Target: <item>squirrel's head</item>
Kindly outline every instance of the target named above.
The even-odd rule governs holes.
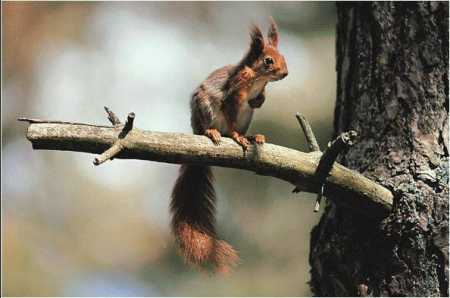
[[[283,55],[278,50],[279,35],[276,23],[271,17],[270,20],[270,26],[268,31],[267,40],[264,39],[261,29],[257,26],[253,25],[250,32],[251,42],[249,51],[243,59],[241,63],[249,67],[259,75],[266,78],[269,81],[281,80],[288,75],[288,69]]]

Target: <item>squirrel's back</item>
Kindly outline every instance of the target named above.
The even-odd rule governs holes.
[[[211,118],[220,114],[226,94],[225,88],[231,75],[232,75],[236,66],[228,65],[214,71],[204,80],[200,86],[195,89],[192,95],[190,104],[191,108],[191,125],[195,134],[204,134],[206,128],[204,124],[205,120],[201,115],[211,115]]]

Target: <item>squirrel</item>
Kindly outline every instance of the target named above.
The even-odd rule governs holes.
[[[252,25],[250,31],[250,48],[238,64],[225,66],[214,71],[194,90],[191,100],[191,124],[194,134],[205,135],[211,139],[214,144],[220,145],[221,136],[231,137],[246,151],[251,142],[260,145],[265,143],[265,137],[259,133],[253,136],[245,136],[253,115],[254,109],[261,107],[265,100],[265,87],[268,82],[280,80],[287,76],[288,72],[285,60],[278,50],[279,34],[275,21],[270,17],[270,25],[266,41],[258,25]],[[217,238],[215,227],[215,205],[216,197],[213,185],[213,177],[210,167],[201,165],[189,164],[183,164],[172,191],[170,207],[172,215],[171,228],[183,256],[186,262],[200,267],[209,264],[218,272],[228,272],[237,262],[239,258],[233,247],[224,241]]]

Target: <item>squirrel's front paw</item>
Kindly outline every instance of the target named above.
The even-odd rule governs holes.
[[[221,137],[221,136],[220,132],[216,129],[208,129],[205,131],[205,135],[212,140],[212,142],[216,145],[220,145]]]
[[[233,132],[231,135],[232,139],[236,141],[239,145],[241,145],[244,151],[245,151],[249,148],[248,147],[250,144],[249,140],[244,136],[240,134],[237,132]]]
[[[260,108],[265,101],[265,97],[263,93],[260,94],[260,95],[255,98],[252,99],[248,101],[249,106],[254,109],[256,108]]]

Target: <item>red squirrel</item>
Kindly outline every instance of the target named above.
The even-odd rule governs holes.
[[[254,109],[261,107],[265,100],[264,90],[267,82],[280,80],[287,76],[288,72],[285,60],[278,50],[279,35],[276,23],[270,17],[270,26],[266,41],[258,25],[252,25],[250,32],[251,41],[249,50],[238,64],[225,66],[216,70],[209,75],[194,92],[191,99],[191,124],[194,134],[205,135],[211,139],[214,144],[220,145],[221,136],[230,137],[246,150],[250,143],[262,144],[266,141],[264,135],[245,136],[253,115]],[[179,176],[173,188],[171,204],[172,222],[172,229],[179,247],[187,263],[199,266],[209,264],[217,271],[226,272],[240,259],[233,247],[224,241],[217,238],[215,227],[215,205],[216,197],[213,185],[213,177],[210,167],[201,165],[186,164],[181,166]]]

